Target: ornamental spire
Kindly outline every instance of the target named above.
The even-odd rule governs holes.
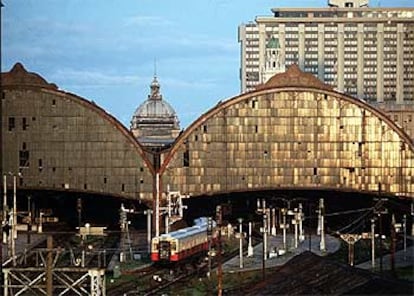
[[[156,100],[162,100],[162,96],[160,92],[160,84],[157,79],[156,59],[154,59],[154,77],[152,82],[150,86],[151,92],[149,96],[149,99]]]

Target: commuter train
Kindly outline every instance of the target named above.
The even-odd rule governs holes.
[[[151,259],[153,262],[166,263],[180,262],[190,257],[207,253],[209,246],[207,233],[208,223],[208,218],[204,217],[201,217],[194,220],[194,226],[189,227],[158,236],[153,238],[151,244]],[[214,221],[211,227],[215,226]]]

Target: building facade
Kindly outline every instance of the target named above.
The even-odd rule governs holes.
[[[49,83],[38,74],[26,71],[22,64],[18,63],[9,71],[1,74],[1,120],[1,168],[2,174],[18,176],[17,188],[27,190],[80,193],[87,193],[139,200],[152,204],[153,170],[152,159],[147,158],[144,150],[131,133],[115,118],[91,101],[61,90],[56,85]],[[13,189],[13,179],[7,176],[7,186]]]
[[[139,200],[151,206],[157,193],[164,205],[168,189],[193,196],[212,195],[226,193],[271,190],[316,190],[353,191],[376,194],[380,189],[384,194],[414,198],[414,143],[402,129],[380,110],[365,102],[334,90],[311,74],[302,72],[296,65],[290,66],[286,72],[277,74],[255,90],[226,100],[208,110],[178,136],[170,148],[159,151],[144,148],[127,128],[97,105],[88,100],[61,90],[35,73],[28,72],[18,63],[10,72],[2,73],[1,128],[2,174],[20,174],[16,189],[33,191],[41,196],[43,191],[94,194]],[[13,180],[7,177],[7,186],[13,189]]]
[[[413,197],[414,191],[414,165],[413,161],[414,143],[403,130],[399,127],[383,112],[363,101],[333,90],[332,86],[325,84],[309,73],[302,72],[296,65],[292,65],[283,73],[274,75],[270,80],[253,91],[228,99],[205,113],[183,132],[166,155],[160,173],[164,184],[171,184],[172,189],[197,196],[211,194],[282,189],[325,190],[352,191],[371,193],[382,191],[395,195]]]
[[[269,58],[267,52],[267,44],[273,39],[277,39],[280,46],[280,64],[286,66],[297,64],[302,71],[309,72],[339,91],[366,101],[385,111],[413,137],[414,129],[414,8],[368,8],[368,1],[330,1],[328,8],[272,8],[273,16],[256,17],[256,21],[239,26],[239,41],[241,45],[241,63],[240,76],[242,93],[253,90],[259,85],[267,81],[269,74]]]

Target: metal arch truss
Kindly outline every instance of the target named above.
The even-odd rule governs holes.
[[[78,268],[65,267],[61,268],[53,268],[52,274],[53,280],[53,295],[59,295],[100,296],[106,296],[105,281],[105,270],[101,268]],[[43,267],[30,267],[28,268],[3,268],[4,278],[4,283],[3,296],[10,296],[26,295],[27,292],[31,295],[47,295],[46,278],[46,269]]]

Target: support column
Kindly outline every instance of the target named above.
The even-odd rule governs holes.
[[[264,83],[264,77],[265,63],[266,43],[266,39],[265,24],[261,23],[259,25],[258,23],[259,33],[259,49],[258,47],[259,53],[259,83]]]
[[[375,220],[373,219],[371,219],[371,264],[373,270],[375,267]]]
[[[384,102],[384,24],[382,23],[378,23],[377,26],[377,80],[377,102],[380,103]]]
[[[322,81],[324,81],[325,67],[325,56],[324,51],[325,45],[324,38],[325,40],[324,24],[318,24],[318,79]]]
[[[158,237],[160,233],[160,178],[159,173],[156,173],[156,187],[155,214],[155,236]]]
[[[320,200],[319,210],[320,212],[320,227],[321,231],[320,246],[320,250],[321,252],[325,252],[326,250],[325,238],[324,219],[324,210],[325,212],[324,205],[324,200],[322,197]]]
[[[46,291],[48,296],[53,296],[53,246],[53,239],[51,235],[50,234],[47,238],[47,252],[46,271]]]
[[[286,43],[285,28],[285,24],[279,24],[279,35],[280,53],[280,64],[286,68]]]
[[[248,227],[249,225],[249,235],[248,248],[248,252],[247,256],[250,257],[254,256],[253,255],[252,237],[252,222],[249,222]]]
[[[105,274],[103,270],[98,270],[92,269],[87,271],[90,278],[90,295],[93,296],[105,296],[106,294],[105,281]]]
[[[13,179],[13,213],[12,211],[13,218],[12,229],[11,244],[12,258],[13,262],[13,266],[16,266],[16,252],[15,247],[17,236],[17,183],[16,177],[14,174]]]
[[[143,213],[147,215],[147,239],[148,253],[151,253],[151,234],[152,230],[151,225],[151,218],[152,210],[148,209]]]
[[[363,23],[359,23],[357,29],[357,97],[360,99],[364,99],[364,86],[363,82],[364,78],[364,25]]]
[[[240,83],[241,93],[245,93],[247,88],[246,83],[246,61],[247,57],[246,52],[246,26],[244,25],[240,25],[238,29],[238,36],[239,40],[238,40],[241,45],[240,67]]]
[[[9,286],[8,288],[9,276],[8,274],[9,270],[4,269],[3,271],[4,275],[4,285],[3,294],[4,296],[8,296]]]
[[[298,27],[299,36],[298,49],[298,64],[299,68],[303,71],[305,71],[305,25],[303,24],[299,24]]]
[[[404,75],[403,77],[404,71],[403,57],[404,53],[404,43],[403,45],[404,37],[404,28],[402,23],[398,23],[400,24],[397,24],[397,48],[396,53],[397,57],[396,64],[396,100],[397,104],[402,104],[404,101]]]
[[[337,50],[337,87],[338,91],[343,92],[344,90],[344,24],[338,24],[338,33],[337,37],[338,41]]]
[[[272,236],[276,236],[277,233],[276,228],[276,210],[277,209],[273,208],[271,210],[272,215],[272,219],[271,232]]]

